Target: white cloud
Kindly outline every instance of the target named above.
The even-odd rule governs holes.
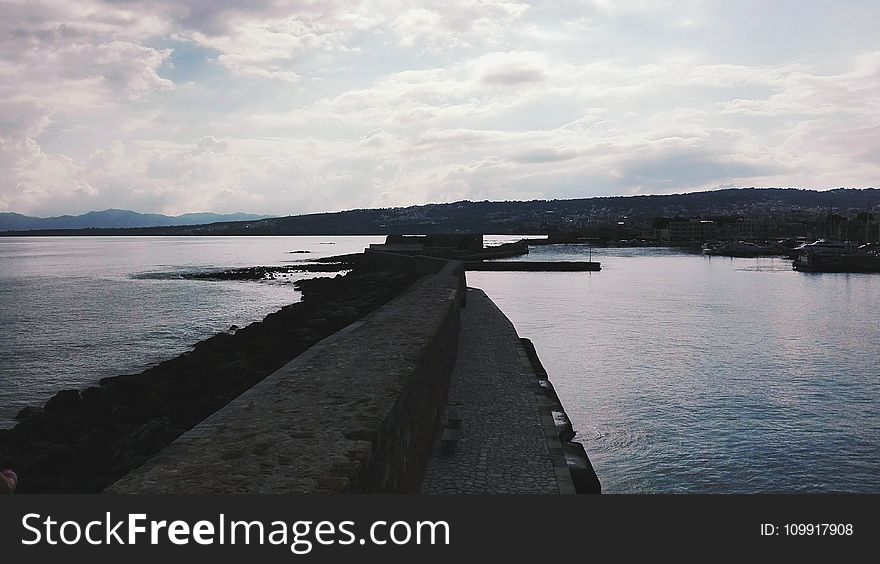
[[[504,32],[528,10],[528,3],[504,0],[481,0],[475,1],[447,0],[428,3],[402,2],[377,2],[374,7],[395,15],[390,18],[390,28],[403,46],[435,51],[474,47],[484,45],[494,46],[501,43]]]
[[[32,2],[0,0],[0,173],[0,209],[43,214],[112,207],[175,213],[206,210],[287,213],[483,198],[564,197],[702,189],[726,184],[820,187],[876,185],[880,166],[880,57],[872,24],[880,14],[877,3],[853,1],[830,11],[793,2],[638,2],[505,0],[422,2],[411,0],[205,0]]]

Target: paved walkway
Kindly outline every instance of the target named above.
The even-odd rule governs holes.
[[[481,290],[469,288],[467,298],[467,306],[462,312],[462,324],[458,355],[452,378],[444,421],[460,420],[453,454],[441,454],[442,428],[435,438],[432,455],[422,486],[422,493],[558,493],[567,489],[566,484],[557,482],[557,474],[548,444],[554,442],[539,409],[540,388],[512,323]]]

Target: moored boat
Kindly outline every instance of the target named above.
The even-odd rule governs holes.
[[[880,272],[880,253],[876,245],[867,244],[857,247],[847,242],[820,241],[810,244],[805,244],[798,248],[793,264],[793,270],[812,272]]]
[[[784,255],[785,254],[778,245],[762,244],[746,241],[736,241],[734,242],[722,242],[708,243],[704,244],[702,249],[704,254],[711,256],[750,257]]]

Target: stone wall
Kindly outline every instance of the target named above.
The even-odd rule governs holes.
[[[399,297],[359,321],[317,344],[183,435],[156,456],[105,491],[116,493],[279,493],[416,492],[429,457],[431,445],[445,402],[459,338],[459,312],[466,294],[463,264],[422,257],[403,257],[381,253],[366,253],[364,267],[379,269],[397,264],[426,275]]]

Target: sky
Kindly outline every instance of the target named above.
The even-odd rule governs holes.
[[[286,214],[470,200],[517,200],[682,192],[736,186],[823,188],[880,186],[880,3],[875,0],[617,0],[437,0],[430,2],[399,0],[0,0],[0,210],[43,216],[116,208],[171,214],[202,211]]]

